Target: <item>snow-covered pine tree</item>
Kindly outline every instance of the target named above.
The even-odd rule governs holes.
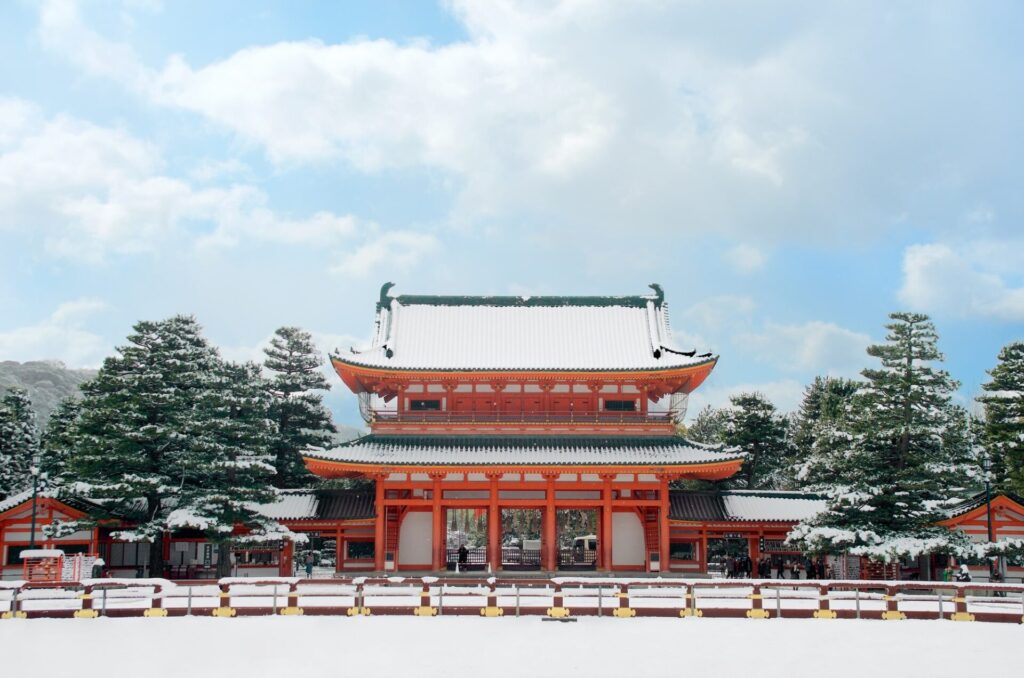
[[[230,555],[232,546],[242,543],[289,539],[296,537],[288,529],[257,511],[257,505],[274,502],[278,494],[270,481],[275,472],[270,447],[274,426],[269,417],[270,399],[258,365],[225,363],[217,366],[215,374],[197,402],[196,435],[191,459],[194,481],[183,486],[175,508],[168,517],[168,527],[172,529],[192,528],[202,530],[210,541],[218,545],[218,577],[230,576]],[[236,533],[236,527],[244,528],[244,533]]]
[[[80,403],[78,399],[69,397],[60,401],[41,436],[40,469],[45,485],[50,488],[61,487],[71,480],[68,471],[68,463],[75,445],[77,433],[77,422],[80,411]]]
[[[947,372],[932,366],[943,358],[937,347],[937,332],[927,316],[913,313],[892,313],[886,343],[868,347],[867,353],[881,360],[881,369],[865,369],[862,373],[866,381],[855,398],[850,424],[851,446],[840,472],[840,483],[828,489],[827,511],[795,528],[789,539],[811,552],[849,552],[887,561],[933,551],[961,548],[962,540],[945,528],[935,526],[943,502],[954,499],[949,489],[950,474],[967,475],[957,464],[963,450],[947,447],[958,414],[950,405],[950,398],[957,385]]]
[[[215,349],[206,342],[194,317],[176,315],[163,321],[140,321],[114,356],[108,357],[94,379],[82,386],[84,394],[69,471],[77,479],[71,490],[101,501],[109,515],[132,515],[137,519],[133,528],[114,533],[115,538],[149,542],[149,575],[162,577],[164,566],[162,546],[168,515],[201,466],[196,461],[197,403],[205,398],[210,378],[220,362]],[[136,507],[140,500],[144,508],[140,513]]]
[[[270,346],[265,349],[264,367],[272,373],[268,383],[272,397],[271,416],[277,427],[271,446],[276,470],[275,485],[281,488],[294,488],[308,485],[314,480],[303,464],[302,452],[310,447],[321,447],[329,445],[336,430],[329,412],[323,404],[322,391],[329,390],[330,386],[320,371],[322,358],[309,333],[294,327],[283,327],[276,330]]]
[[[685,435],[689,440],[700,443],[712,445],[720,444],[724,441],[727,413],[724,409],[716,409],[707,404],[699,412],[691,425],[686,428]]]
[[[32,482],[31,472],[33,460],[39,449],[39,436],[34,412],[26,390],[19,388],[12,388],[0,401],[0,500],[30,486]]]
[[[994,484],[997,489],[1024,494],[1024,342],[1013,342],[1002,348],[998,356],[998,363],[989,373],[992,380],[982,386],[985,394],[977,399],[984,405],[985,418],[983,439],[985,448],[990,458]]]
[[[849,422],[855,394],[860,386],[857,382],[845,379],[819,376],[804,390],[804,397],[793,421],[793,441],[795,449],[794,483],[801,488],[819,491],[839,482],[847,457],[852,439],[849,429]]]
[[[726,413],[723,439],[725,443],[746,453],[747,457],[737,479],[743,487],[751,489],[779,487],[791,456],[791,446],[788,439],[788,422],[764,395],[757,393],[743,393],[730,397],[731,407]]]

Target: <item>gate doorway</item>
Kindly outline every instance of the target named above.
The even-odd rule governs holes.
[[[487,568],[487,544],[488,538],[487,509],[459,508],[446,510],[446,569],[450,571],[481,571]]]
[[[708,538],[708,568],[709,574],[730,578],[750,576],[752,565],[749,555],[749,543],[747,539],[739,537]]]
[[[594,509],[563,509],[556,512],[556,519],[559,551],[558,556],[558,568],[562,570],[596,570],[600,545],[598,537],[598,511]]]
[[[503,570],[514,571],[534,571],[542,569],[542,528],[543,514],[540,509],[507,509],[501,509],[502,529],[501,565]]]

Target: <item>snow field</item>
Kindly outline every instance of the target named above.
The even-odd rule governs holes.
[[[372,617],[359,618],[331,617],[163,618],[159,619],[17,620],[0,621],[0,644],[4,649],[5,674],[42,676],[40,669],[59,641],[63,662],[80,657],[82,665],[94,665],[114,641],[117,651],[104,673],[134,666],[149,678],[178,677],[186,664],[190,678],[236,676],[256,677],[289,675],[342,676],[445,676],[469,674],[500,677],[586,675],[594,678],[630,676],[712,675],[752,671],[760,678],[824,675],[835,678],[893,675],[914,677],[972,675],[991,670],[1017,675],[1024,627],[1007,624],[958,623],[946,621],[758,620],[734,619],[582,618],[572,623],[545,622],[538,618]]]

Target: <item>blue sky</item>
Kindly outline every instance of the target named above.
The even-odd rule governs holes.
[[[140,319],[193,312],[229,358],[255,358],[274,327],[292,323],[311,330],[325,349],[362,342],[371,330],[374,299],[384,280],[406,293],[643,294],[651,281],[664,285],[678,343],[721,353],[720,366],[694,399],[693,408],[743,389],[759,389],[789,410],[814,374],[854,375],[869,363],[863,347],[882,338],[887,312],[906,308],[932,314],[964,403],[975,396],[1001,345],[1024,335],[1024,170],[1024,51],[1019,43],[1024,7],[1014,2],[745,3],[599,2],[187,2],[53,2],[0,5],[0,236],[0,359],[60,359],[74,366],[96,366]],[[358,414],[339,383],[331,401],[341,421],[354,423]]]

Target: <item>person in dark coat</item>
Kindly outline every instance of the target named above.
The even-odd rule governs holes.
[[[461,566],[467,564],[468,560],[468,550],[465,544],[459,545],[458,554],[458,562]]]
[[[961,564],[960,568],[955,577],[956,582],[971,582],[971,576],[967,564]]]

